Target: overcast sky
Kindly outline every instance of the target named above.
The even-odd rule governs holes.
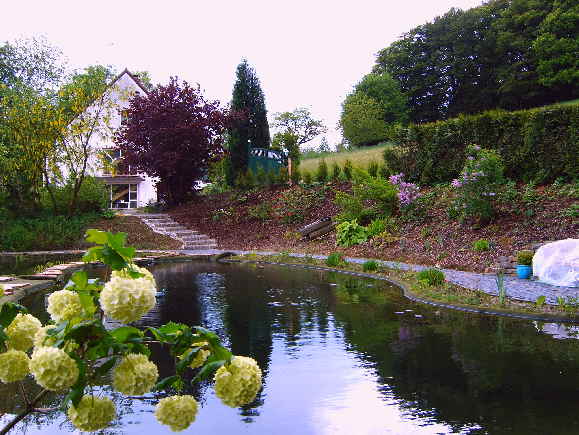
[[[101,0],[97,2],[49,0],[18,0],[3,5],[0,41],[11,41],[17,38],[42,35],[61,49],[73,67],[80,68],[97,63],[114,66],[119,72],[126,67],[130,70],[148,70],[154,83],[166,83],[171,75],[201,85],[207,97],[226,103],[230,102],[236,67],[244,56],[255,69],[265,94],[269,115],[303,106],[309,106],[315,117],[323,119],[329,130],[327,137],[331,145],[341,140],[336,130],[341,103],[354,84],[372,69],[377,52],[394,41],[403,33],[455,7],[465,9],[482,4],[482,0],[434,0],[372,1],[368,0],[334,1],[303,0],[283,1],[227,1],[223,0],[203,1],[119,1]]]

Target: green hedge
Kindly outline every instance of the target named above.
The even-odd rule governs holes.
[[[417,125],[411,125],[398,131],[399,148],[385,149],[384,158],[391,173],[404,172],[410,180],[426,184],[447,182],[458,176],[464,164],[466,145],[473,143],[483,147],[499,151],[505,163],[505,175],[514,180],[524,181],[549,182],[559,177],[570,179],[577,179],[579,164],[579,105],[568,105],[510,112],[502,111],[490,111],[475,115],[460,116],[449,120]]]

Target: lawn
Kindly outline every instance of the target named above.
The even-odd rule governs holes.
[[[336,153],[326,153],[316,157],[302,160],[300,167],[300,171],[314,173],[317,169],[320,160],[324,159],[330,168],[335,161],[342,168],[346,160],[350,160],[354,167],[367,168],[369,163],[373,160],[380,164],[383,162],[382,154],[385,148],[392,145],[388,143],[384,143],[375,146],[359,148],[355,150]]]

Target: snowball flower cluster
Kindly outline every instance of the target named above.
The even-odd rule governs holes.
[[[67,415],[76,428],[82,431],[90,432],[99,430],[107,427],[112,420],[116,417],[116,411],[115,406],[109,398],[100,398],[90,395],[84,395],[81,399],[77,406],[71,406],[68,410]]]
[[[82,316],[83,311],[79,294],[69,290],[61,290],[53,293],[48,297],[48,305],[47,310],[54,322],[68,321],[76,317]]]
[[[29,359],[25,352],[12,349],[0,354],[0,381],[7,383],[23,380],[29,372]]]
[[[154,386],[158,378],[158,371],[156,365],[148,359],[147,355],[139,354],[127,354],[114,369],[113,378],[113,385],[116,390],[127,395],[142,395],[148,393]]]
[[[153,308],[155,304],[156,285],[153,278],[146,276],[135,279],[123,276],[123,273],[113,273],[110,281],[106,283],[101,293],[100,302],[102,308],[107,317],[124,323],[128,323],[136,321]]]
[[[27,352],[33,345],[35,335],[42,326],[40,321],[30,314],[25,314],[19,313],[5,330],[9,340],[7,342],[8,348]]]
[[[34,350],[30,363],[30,372],[34,375],[36,382],[44,388],[53,391],[59,391],[70,387],[76,382],[79,375],[79,371],[76,362],[61,349],[52,347],[42,347]]]
[[[238,407],[249,403],[253,401],[261,387],[262,373],[255,360],[251,358],[242,356],[234,356],[231,363],[227,366],[223,366],[218,369],[214,376],[216,394],[222,401],[226,405],[232,407]]]
[[[198,404],[194,397],[187,395],[181,396],[174,396],[161,399],[157,405],[155,411],[155,416],[160,423],[167,425],[175,432],[186,430],[195,419],[198,411]]]
[[[143,267],[138,266],[133,264],[132,266],[132,270],[144,275],[142,278],[146,279],[152,283],[152,285],[156,285],[156,283],[153,275],[150,271]],[[124,269],[122,270],[116,270],[112,272],[111,277],[114,278],[118,277],[125,278],[130,278],[128,270]]]
[[[189,366],[190,368],[194,369],[202,366],[209,356],[211,352],[205,349],[200,349],[192,360]],[[206,346],[209,344],[206,342],[201,342],[199,343],[194,343],[193,346],[198,347]],[[184,354],[180,356],[180,359],[184,358],[188,352],[187,350]]]

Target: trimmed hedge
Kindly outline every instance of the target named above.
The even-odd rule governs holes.
[[[448,182],[457,177],[464,165],[465,149],[468,144],[478,144],[484,148],[495,149],[500,153],[505,165],[505,175],[514,180],[522,181],[549,182],[559,177],[574,179],[578,177],[579,159],[579,105],[551,106],[543,108],[510,112],[502,111],[490,111],[475,115],[466,115],[444,121],[409,126],[398,130],[399,147],[386,149],[384,153],[385,162],[391,173],[404,172],[408,179],[425,184]]]

